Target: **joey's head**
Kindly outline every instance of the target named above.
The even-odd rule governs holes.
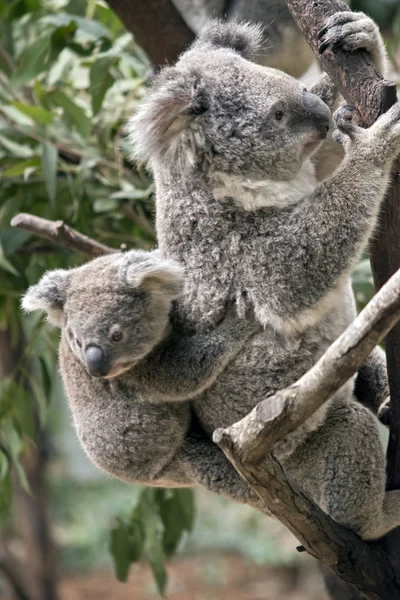
[[[162,259],[157,252],[131,251],[124,254],[117,254],[97,258],[78,268],[67,270],[55,270],[47,272],[36,285],[30,287],[22,301],[22,308],[27,312],[38,310],[46,312],[50,323],[63,329],[63,341],[68,344],[75,355],[85,366],[90,374],[96,377],[112,378],[129,369],[146,356],[167,335],[171,303],[181,292],[183,284],[183,271],[177,263]]]
[[[137,156],[150,158],[151,165],[161,164],[172,169],[178,168],[188,175],[194,166],[255,179],[267,178],[279,181],[288,181],[295,176],[304,162],[327,135],[331,118],[331,111],[318,97],[308,92],[300,82],[283,72],[259,65],[255,60],[261,49],[262,30],[256,25],[214,21],[206,27],[190,49],[182,55],[176,66],[165,68],[156,78],[146,101],[131,120],[129,130]]]

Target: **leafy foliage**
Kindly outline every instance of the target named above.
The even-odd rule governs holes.
[[[117,578],[121,581],[126,581],[131,564],[145,557],[150,563],[159,592],[164,594],[167,579],[164,565],[165,559],[174,554],[185,532],[190,532],[193,526],[194,516],[193,496],[191,491],[186,489],[173,489],[169,490],[157,489],[144,489],[128,521],[118,518],[116,527],[111,531],[110,546],[110,551],[113,556]]]

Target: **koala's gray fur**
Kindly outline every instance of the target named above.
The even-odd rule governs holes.
[[[261,64],[283,70],[295,77],[299,77],[308,69],[314,58],[313,53],[294,21],[287,7],[285,0],[231,0],[228,4],[223,0],[172,0],[188,25],[197,35],[210,20],[217,18],[224,18],[263,24],[265,28],[262,47],[258,59]]]
[[[170,325],[169,316],[172,301],[180,294],[183,284],[183,270],[173,261],[162,259],[157,252],[132,251],[127,253],[100,257],[76,269],[50,271],[34,286],[29,289],[22,302],[25,311],[45,311],[51,324],[61,327],[60,364],[62,377],[79,439],[90,458],[102,469],[126,481],[133,481],[155,486],[183,486],[202,485],[213,491],[232,494],[244,501],[257,503],[247,486],[211,440],[193,427],[188,399],[198,394],[213,382],[246,341],[260,326],[254,322],[238,319],[233,312],[209,334],[200,334],[189,337],[175,335]],[[91,351],[94,347],[100,353],[103,372],[92,375]],[[117,331],[122,333],[121,340],[114,342],[111,336]]]
[[[400,107],[398,103],[366,131],[352,123],[352,111],[346,107],[337,113],[336,121],[347,156],[333,176],[318,186],[311,156],[327,133],[331,110],[315,95],[306,91],[298,81],[283,73],[251,62],[261,38],[258,26],[215,22],[207,27],[174,67],[163,69],[147,99],[131,122],[131,136],[139,155],[148,157],[155,177],[157,196],[157,229],[161,253],[180,262],[187,272],[183,297],[179,299],[173,318],[182,332],[206,331],[220,321],[229,303],[236,302],[240,315],[252,309],[265,330],[253,336],[210,387],[191,402],[198,419],[210,436],[215,428],[227,426],[244,416],[273,390],[290,385],[309,369],[357,314],[349,277],[374,228],[380,206],[388,184],[390,167],[400,148]],[[365,539],[378,538],[400,523],[400,492],[385,492],[385,460],[376,420],[369,410],[354,400],[352,379],[300,428],[274,447],[273,452],[304,488],[334,519],[358,532]],[[364,14],[338,13],[328,20],[324,41],[341,44],[348,51],[367,46],[377,63],[383,63],[383,45],[376,26]],[[326,98],[336,99],[327,77],[316,89]]]

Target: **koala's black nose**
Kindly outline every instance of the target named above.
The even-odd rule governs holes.
[[[89,372],[92,376],[97,377],[103,377],[107,374],[109,369],[108,362],[102,348],[98,347],[100,346],[91,345],[85,349],[85,354],[86,364]]]
[[[327,133],[328,133],[331,121],[331,112],[328,106],[316,95],[305,91],[303,94],[303,104],[306,114],[307,119],[315,126],[322,137],[326,137]]]

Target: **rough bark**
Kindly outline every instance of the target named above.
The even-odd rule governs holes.
[[[326,588],[332,600],[365,600],[365,596],[360,593],[354,586],[345,582],[341,579],[332,571],[327,567],[321,563],[319,563],[321,572],[324,579]]]
[[[175,62],[179,55],[194,39],[194,35],[170,0],[108,0],[108,4],[118,15],[127,29],[133,33],[138,44],[144,48],[153,64],[158,67]]]

